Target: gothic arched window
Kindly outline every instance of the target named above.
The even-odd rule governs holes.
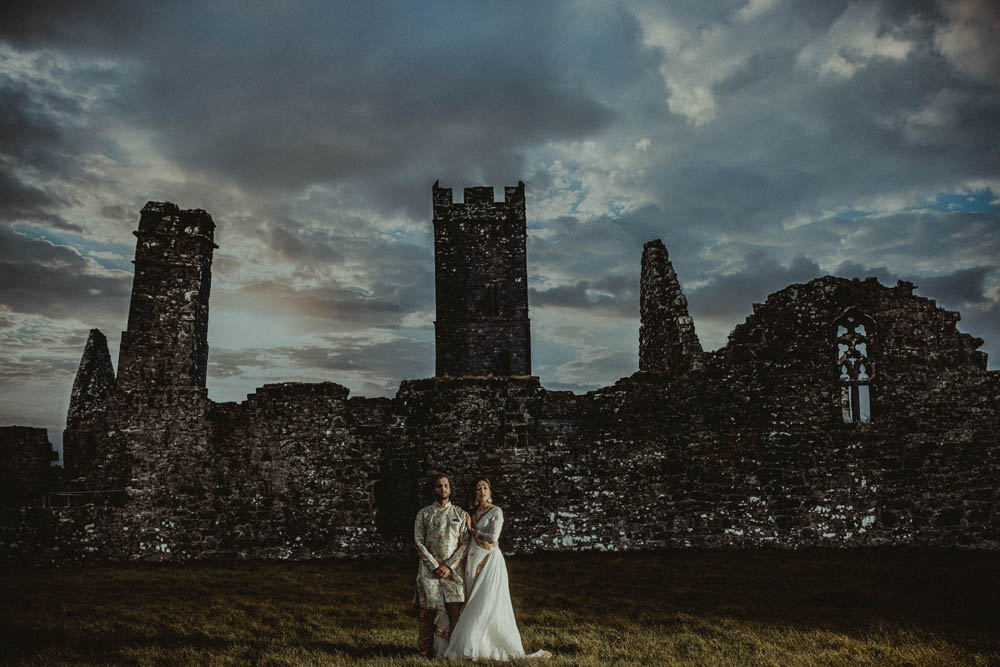
[[[856,307],[852,306],[845,310],[834,323],[837,352],[838,374],[841,391],[841,406],[844,423],[868,423],[871,419],[871,399],[870,384],[875,372],[872,350],[875,331],[875,321]]]

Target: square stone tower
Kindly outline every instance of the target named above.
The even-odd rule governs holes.
[[[453,203],[451,188],[440,188],[436,181],[433,187],[433,217],[435,248],[436,325],[436,376],[522,376],[531,374],[530,339],[527,294],[526,249],[526,224],[524,183],[504,188],[504,202],[494,201],[493,187],[464,188],[464,203]]]

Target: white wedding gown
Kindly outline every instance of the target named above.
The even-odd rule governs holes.
[[[474,535],[470,536],[470,541],[465,563],[466,603],[449,640],[435,633],[435,653],[440,657],[461,659],[468,658],[501,660],[542,657],[547,653],[542,650],[526,656],[515,620],[509,592],[507,568],[503,555],[498,546],[486,549],[479,546],[477,540],[497,545],[503,523],[503,513],[499,507],[494,506],[481,517]],[[438,616],[438,625],[447,628],[448,617],[442,612]]]

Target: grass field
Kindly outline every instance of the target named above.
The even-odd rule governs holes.
[[[779,665],[877,664],[952,665],[1000,664],[1000,555],[970,552],[860,551],[673,552],[634,554],[552,554],[508,559],[513,600],[526,651],[547,647],[556,656],[545,665],[663,664],[686,665],[758,664]],[[416,622],[410,606],[416,559],[404,558],[396,561],[158,565],[47,570],[21,569],[0,571],[0,661],[10,665],[153,664],[277,664],[430,665],[415,654]]]

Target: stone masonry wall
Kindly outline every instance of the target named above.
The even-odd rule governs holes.
[[[645,244],[642,257],[640,285],[640,319],[639,370],[650,372],[682,372],[701,366],[703,350],[695,332],[694,323],[688,312],[687,302],[665,247],[658,239]]]
[[[382,430],[388,402],[385,398],[349,402],[347,388],[333,383],[310,384],[286,383],[261,387],[243,403],[215,405],[210,416],[214,432],[213,447],[221,466],[218,492],[209,500],[214,504],[206,509],[215,522],[213,532],[221,538],[213,553],[218,555],[261,558],[306,558],[375,552],[380,545],[374,509],[374,495],[379,452],[378,431]]]
[[[51,467],[51,462],[57,460],[58,454],[52,448],[45,429],[20,426],[0,426],[0,506],[8,506],[32,501],[49,489],[58,470]]]
[[[163,387],[205,387],[208,350],[207,336],[212,254],[216,246],[213,241],[215,224],[208,213],[200,209],[184,210],[169,202],[148,202],[141,211],[135,260],[135,273],[127,329],[122,335],[119,362],[118,390],[145,390]]]
[[[45,507],[37,501],[33,504],[0,508],[0,567],[25,564],[44,565],[95,564],[126,559],[125,539],[128,534],[124,520],[123,507],[94,504],[86,504],[74,507]]]
[[[83,482],[73,482],[79,486],[85,486],[88,475],[94,478],[92,465],[104,457],[100,450],[106,428],[106,412],[108,400],[115,386],[115,377],[106,338],[98,329],[91,329],[74,382],[71,395],[63,441],[63,468],[65,477],[69,480],[83,478]]]
[[[584,396],[546,390],[534,376],[498,373],[493,352],[447,345],[449,371],[431,379],[404,381],[394,399],[349,398],[348,389],[334,383],[265,385],[239,404],[209,401],[201,372],[211,250],[207,216],[152,204],[144,223],[185,222],[171,232],[196,260],[161,266],[137,251],[137,292],[129,332],[164,329],[151,338],[123,337],[122,366],[134,369],[106,395],[107,372],[90,372],[99,342],[84,356],[66,434],[87,438],[84,489],[123,489],[124,504],[55,508],[42,501],[54,488],[43,429],[0,428],[0,469],[7,495],[0,505],[0,563],[327,557],[412,554],[412,516],[430,498],[424,483],[432,470],[450,475],[457,504],[467,505],[473,483],[482,476],[492,481],[495,501],[505,509],[504,551],[778,547],[903,545],[1000,549],[1000,443],[1000,372],[988,371],[980,340],[957,331],[958,315],[914,294],[915,286],[827,277],[788,287],[768,297],[717,352],[702,353],[693,330],[681,326],[687,306],[661,243],[647,244],[644,254],[642,371]],[[845,422],[837,324],[847,312],[864,316],[871,420]],[[442,311],[480,308],[468,289],[456,289],[439,304],[438,342],[475,335],[448,327]],[[503,327],[527,325],[526,299],[523,319],[450,320],[481,329],[492,340],[520,340]],[[466,206],[497,210],[486,188],[466,191]],[[435,188],[436,234],[438,210],[454,212],[449,191]],[[468,270],[442,256],[438,276]],[[151,232],[139,240],[153,253],[162,239]],[[508,203],[524,196],[522,185],[507,189]],[[483,261],[502,261],[504,253],[486,254]]]
[[[436,306],[435,338],[436,342],[436,376],[530,375],[531,367],[527,291],[526,246],[526,225],[524,183],[506,188],[504,202],[494,202],[492,187],[474,187],[464,189],[464,204],[452,203],[452,189],[433,187],[433,217],[435,246]]]

